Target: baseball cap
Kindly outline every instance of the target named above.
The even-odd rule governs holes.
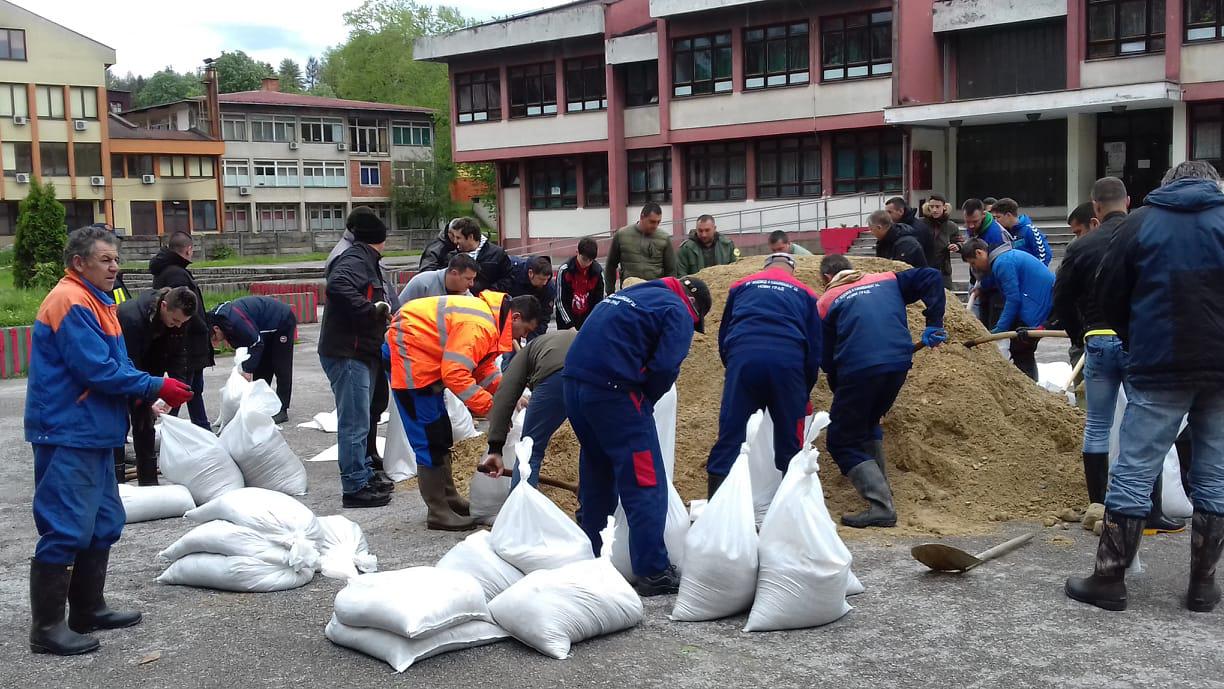
[[[697,332],[705,334],[705,318],[713,306],[710,292],[707,286],[702,280],[691,277],[683,277],[679,281],[693,304],[698,314],[698,320],[694,327]]]

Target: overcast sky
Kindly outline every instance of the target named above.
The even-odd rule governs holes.
[[[342,14],[361,4],[361,0],[326,0],[320,3],[301,0],[214,0],[204,3],[160,4],[134,0],[13,0],[17,4],[116,49],[117,61],[111,72],[121,76],[128,72],[148,75],[170,65],[179,72],[197,69],[205,57],[215,57],[225,50],[243,50],[256,59],[276,65],[287,56],[303,64],[310,55],[319,55],[329,46],[342,42],[347,34]],[[560,4],[565,0],[459,0],[441,3],[430,0],[430,4],[446,4],[458,7],[465,16],[484,19]],[[188,14],[193,6],[205,11],[210,20]]]

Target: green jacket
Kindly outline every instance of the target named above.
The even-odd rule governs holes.
[[[790,253],[794,256],[813,256],[812,252],[797,243],[792,242],[790,245]]]
[[[692,275],[707,267],[702,247],[698,241],[695,230],[690,232],[689,237],[681,244],[678,254],[678,276]],[[714,253],[714,265],[724,265],[736,262],[740,255],[732,240],[716,233],[713,249]]]
[[[659,230],[649,237],[643,235],[635,223],[619,230],[613,235],[606,261],[604,275],[608,295],[614,292],[619,279],[635,277],[645,280],[676,276],[676,253],[669,234]]]

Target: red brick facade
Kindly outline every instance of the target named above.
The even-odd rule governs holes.
[[[372,160],[368,161],[353,160],[349,161],[350,186],[353,198],[390,198],[392,185],[392,165],[390,160]],[[377,162],[379,169],[379,176],[380,186],[374,187],[361,185],[361,168],[363,164],[369,165]]]

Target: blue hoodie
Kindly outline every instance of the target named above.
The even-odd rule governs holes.
[[[1032,224],[1031,219],[1026,215],[1021,215],[1016,223],[1009,232],[1013,237],[1012,247],[1028,253],[1041,261],[1044,265],[1049,266],[1052,259],[1052,253],[1046,236]]]
[[[1040,260],[1025,252],[1012,249],[992,253],[990,265],[992,283],[996,285],[1005,298],[1005,305],[993,332],[997,333],[1011,330],[1020,326],[1036,328],[1044,324],[1052,307],[1054,275]]]

